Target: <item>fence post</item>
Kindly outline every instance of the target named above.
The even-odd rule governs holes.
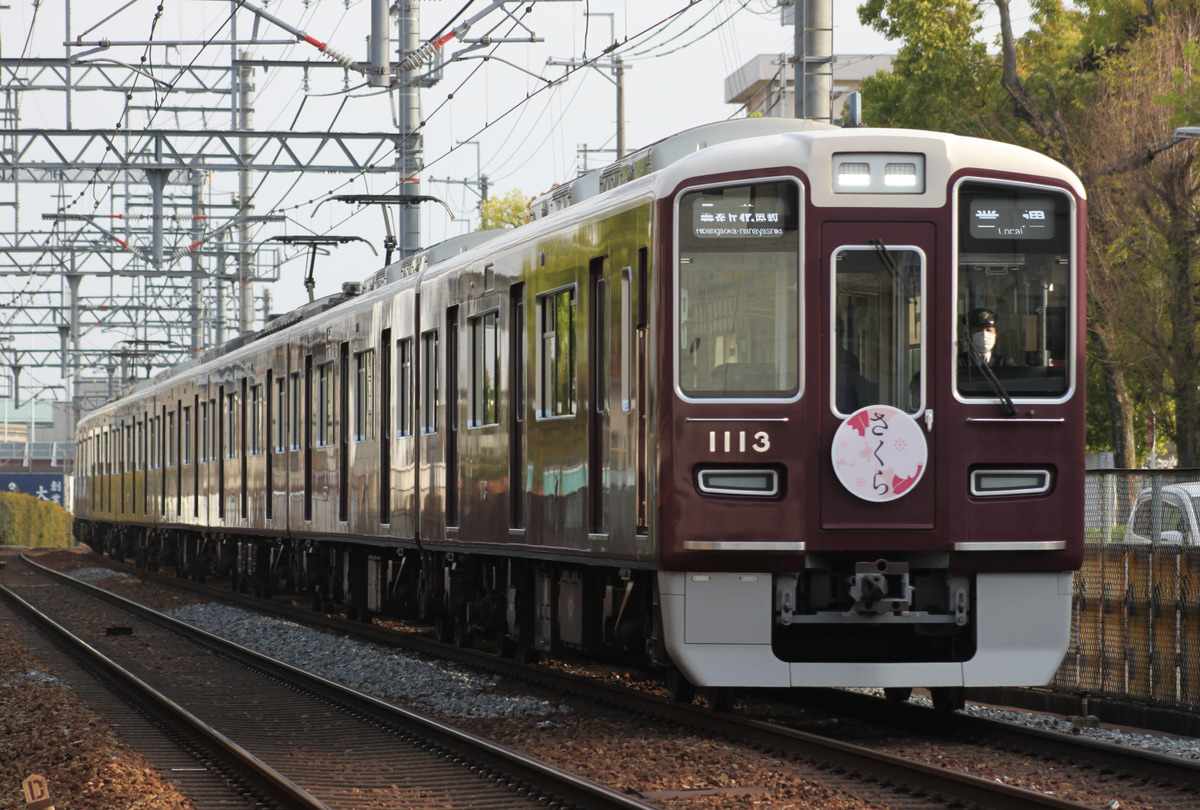
[[[1100,475],[1100,485],[1097,489],[1100,509],[1101,542],[1107,544],[1112,542],[1113,529],[1115,521],[1116,505],[1116,477],[1109,475]]]

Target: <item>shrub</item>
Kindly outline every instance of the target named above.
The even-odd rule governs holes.
[[[66,509],[50,501],[41,500],[30,495],[15,493],[0,492],[0,544],[28,546],[35,548],[63,548],[73,546],[72,525],[72,516]]]

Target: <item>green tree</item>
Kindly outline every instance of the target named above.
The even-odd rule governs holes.
[[[1094,105],[1080,116],[1080,129],[1094,134],[1078,144],[1090,191],[1091,235],[1089,251],[1093,311],[1112,326],[1116,361],[1123,364],[1130,382],[1139,388],[1139,400],[1156,411],[1161,432],[1176,442],[1180,466],[1200,467],[1200,219],[1200,174],[1194,146],[1173,140],[1174,127],[1197,111],[1188,112],[1189,94],[1200,80],[1200,51],[1194,44],[1200,33],[1200,12],[1176,10],[1141,26],[1119,55],[1105,59]]]
[[[527,223],[529,219],[529,198],[519,189],[514,189],[501,196],[489,198],[481,202],[481,225],[478,230],[487,230],[499,228],[515,228]]]
[[[869,122],[876,125],[917,126],[999,139],[1030,146],[1062,161],[1082,177],[1089,191],[1089,360],[1093,366],[1091,398],[1107,404],[1109,441],[1120,466],[1135,466],[1135,415],[1155,409],[1162,431],[1176,441],[1182,466],[1200,466],[1200,239],[1197,233],[1200,196],[1194,145],[1172,142],[1173,126],[1200,123],[1200,47],[1193,44],[1200,32],[1200,0],[1079,0],[1069,6],[1061,0],[1032,0],[1032,27],[1022,38],[1013,36],[1008,0],[993,0],[1002,20],[998,55],[982,54],[976,34],[984,3],[955,0],[870,0],[859,9],[863,21],[902,41],[892,77],[878,76],[862,85]],[[933,54],[934,46],[957,50],[957,54]]]
[[[923,0],[870,0],[859,7],[860,20],[889,38],[903,41],[889,72],[882,72],[864,80],[861,85],[870,124],[978,134],[979,119],[991,80],[989,67],[995,63],[987,54],[985,44],[978,39],[982,15],[979,2],[956,0],[934,3]]]

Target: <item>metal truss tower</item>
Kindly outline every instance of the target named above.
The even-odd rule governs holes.
[[[531,8],[535,1],[497,0],[423,45],[418,37],[418,0],[369,0],[372,28],[361,63],[247,0],[228,0],[228,17],[213,37],[205,40],[114,40],[89,36],[123,30],[118,18],[134,5],[113,3],[115,10],[82,32],[72,28],[71,0],[61,0],[66,10],[64,56],[0,58],[0,376],[8,379],[13,398],[39,398],[46,390],[73,402],[75,414],[95,408],[131,380],[196,357],[223,341],[230,326],[244,334],[256,326],[254,286],[279,280],[281,264],[305,251],[295,240],[270,236],[284,219],[255,197],[271,176],[315,173],[382,178],[401,192],[368,200],[398,205],[399,257],[404,258],[422,248],[418,205],[435,199],[420,192],[423,154],[420,90],[440,80],[444,46],[455,39],[464,46],[454,59],[489,57],[464,54],[508,42],[542,42],[507,6]],[[330,77],[329,71],[342,71],[343,105],[354,73],[393,96],[393,131],[303,131],[295,126],[266,130],[254,129],[256,77],[284,75],[307,101],[310,76]],[[92,98],[116,100],[120,120],[79,127]],[[526,32],[515,38],[494,36],[498,24],[480,38],[466,38],[470,28],[491,13]],[[322,54],[311,59],[257,59],[250,54],[299,43],[311,45]],[[53,111],[54,125],[24,123],[26,110]],[[229,178],[220,200],[205,191],[215,179]],[[22,384],[21,372],[32,368],[40,379]],[[316,233],[334,244],[353,238]],[[199,127],[180,128],[179,120],[202,121]],[[394,21],[398,35],[394,51],[390,31]]]
[[[348,176],[380,175],[394,182],[410,175],[414,161],[404,155],[402,132],[258,131],[253,128],[255,72],[273,70],[289,71],[297,85],[314,71],[369,72],[356,62],[291,28],[294,39],[266,39],[259,36],[259,18],[280,22],[249,3],[233,2],[223,38],[202,43],[214,53],[229,53],[227,64],[201,66],[171,56],[198,42],[89,40],[73,31],[67,0],[67,54],[56,58],[0,59],[0,292],[0,377],[7,377],[12,398],[71,398],[76,413],[94,408],[127,381],[195,357],[222,339],[229,323],[243,334],[256,326],[254,285],[277,281],[289,248],[262,244],[278,216],[255,216],[255,185],[270,174],[318,172]],[[254,60],[248,48],[294,44],[304,37],[333,60]],[[372,53],[374,85],[395,85],[387,47],[388,3],[374,0],[375,31],[383,30],[383,53]],[[123,99],[121,118],[109,128],[80,127],[86,98]],[[205,199],[205,185],[222,173],[237,175],[236,192],[221,203]],[[62,126],[25,126],[22,111],[53,109]],[[128,47],[154,53],[153,72],[117,59]],[[251,11],[257,15],[251,36],[238,37],[237,21]],[[183,118],[203,120],[203,129],[177,129],[163,124]],[[32,385],[20,375],[33,369],[42,379]]]

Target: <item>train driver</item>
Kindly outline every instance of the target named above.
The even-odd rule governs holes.
[[[1011,358],[995,350],[997,340],[996,315],[994,310],[984,307],[971,309],[968,315],[968,344],[966,350],[958,355],[959,372],[975,370],[979,365],[985,365],[991,368],[1010,367],[1015,365]]]

